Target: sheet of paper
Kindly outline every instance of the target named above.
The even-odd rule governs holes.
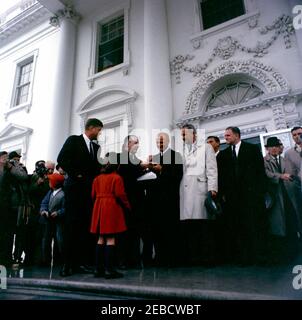
[[[152,180],[157,178],[156,174],[152,172],[149,172],[145,174],[138,178],[137,181],[139,181]]]

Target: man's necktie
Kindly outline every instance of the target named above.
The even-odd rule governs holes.
[[[236,146],[234,145],[232,145],[232,157],[235,161],[237,159],[236,150]]]
[[[277,166],[279,172],[281,173],[281,169],[280,158],[278,156],[274,156]]]
[[[90,141],[90,147],[89,152],[92,159],[94,159],[94,152],[93,143],[94,142]]]
[[[164,153],[160,152],[160,163],[162,166],[163,162],[163,154]]]

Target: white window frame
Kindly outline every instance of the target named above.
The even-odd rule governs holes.
[[[201,42],[205,39],[216,34],[230,29],[241,24],[245,23],[250,20],[259,18],[260,13],[254,2],[249,0],[243,0],[244,4],[245,11],[246,13],[242,15],[219,24],[210,28],[203,30],[203,26],[201,10],[200,1],[202,0],[195,0],[195,15],[194,30],[194,34],[189,38],[194,48],[197,49],[201,46]]]
[[[96,80],[115,71],[122,70],[123,74],[127,75],[129,71],[130,63],[129,38],[129,18],[130,4],[130,0],[129,0],[124,3],[109,10],[104,12],[96,17],[92,19],[92,34],[90,56],[90,63],[88,71],[88,77],[87,81],[89,89],[93,87]],[[110,68],[104,70],[96,73],[97,63],[97,53],[98,39],[99,35],[98,32],[100,24],[105,23],[121,15],[125,16],[124,17],[124,52],[123,56],[124,58],[122,63]]]
[[[29,112],[32,105],[33,93],[34,76],[35,76],[36,65],[38,54],[38,49],[14,61],[15,67],[15,75],[13,87],[11,95],[10,103],[9,108],[4,114],[5,118],[10,114],[16,111],[18,111],[24,109],[28,112]],[[30,80],[30,84],[28,93],[28,97],[27,101],[21,104],[17,105],[15,105],[16,100],[17,88],[20,75],[21,68],[25,65],[32,60],[32,70]]]

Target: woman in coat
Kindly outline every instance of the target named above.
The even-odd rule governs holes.
[[[115,153],[110,153],[106,155],[105,161],[107,162],[102,170],[102,174],[95,178],[92,188],[92,196],[94,203],[91,226],[91,232],[98,235],[98,240],[96,248],[96,265],[95,276],[98,277],[105,276],[105,278],[118,278],[124,276],[114,269],[114,258],[115,238],[117,234],[127,230],[124,215],[124,210],[130,210],[130,205],[127,198],[124,187],[123,180],[116,172],[119,166],[116,164],[117,154]]]

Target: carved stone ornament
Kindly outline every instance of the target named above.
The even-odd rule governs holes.
[[[286,80],[282,76],[282,75],[271,67],[257,61],[253,60],[249,60],[247,61],[229,61],[222,64],[216,68],[211,72],[207,73],[203,73],[200,78],[196,85],[191,91],[187,99],[185,107],[184,115],[192,114],[198,111],[200,101],[203,96],[205,92],[210,86],[213,82],[227,75],[234,74],[245,74],[257,80],[265,86],[267,93],[273,93],[277,92],[281,90],[288,90],[289,86]]]
[[[59,27],[60,25],[60,20],[65,18],[66,19],[70,20],[73,22],[77,24],[80,20],[81,18],[79,14],[71,7],[70,6],[66,6],[63,10],[59,10],[55,16],[50,17],[49,23],[54,27]]]
[[[283,37],[286,49],[291,48],[291,36],[294,34],[295,30],[292,23],[292,19],[290,16],[282,15],[273,22],[272,25],[268,25],[259,29],[260,34],[265,34],[269,32],[274,32],[270,39],[265,42],[257,41],[254,47],[248,47],[242,44],[236,39],[231,36],[228,36],[218,40],[216,46],[212,51],[207,61],[203,64],[199,63],[192,67],[186,66],[185,63],[189,60],[191,60],[195,57],[191,55],[178,55],[170,62],[171,74],[176,76],[176,83],[181,83],[181,73],[184,72],[192,73],[194,77],[200,77],[216,57],[219,57],[224,60],[227,60],[233,56],[238,51],[244,52],[248,54],[253,54],[254,57],[260,58],[269,53],[268,50],[281,34]]]

